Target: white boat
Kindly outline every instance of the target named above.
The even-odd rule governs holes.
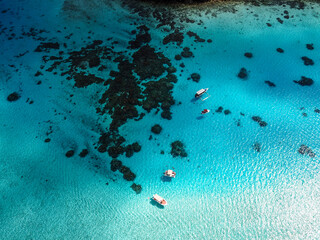
[[[202,110],[201,114],[206,114],[210,112],[210,110],[209,109],[205,109],[203,110]]]
[[[158,203],[163,206],[167,205],[167,201],[158,195],[156,194],[154,194],[152,199]]]
[[[210,97],[210,95],[206,92],[210,89],[208,88],[204,88],[206,89],[200,89],[200,90],[196,92],[195,97],[198,98],[199,98],[203,101]],[[206,94],[208,95],[204,98],[201,97],[205,94]]]
[[[172,170],[167,170],[166,172],[165,170],[164,176],[168,177],[175,178],[176,174],[177,173]]]

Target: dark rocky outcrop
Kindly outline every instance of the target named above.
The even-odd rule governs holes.
[[[262,121],[262,118],[258,116],[254,116],[252,117],[253,121],[254,121],[258,123],[259,123],[260,126],[263,127],[267,126],[267,123],[264,121]]]
[[[253,56],[253,54],[249,52],[247,52],[243,55],[248,58],[252,58]]]
[[[15,92],[12,93],[7,96],[7,100],[10,102],[16,101],[21,97],[19,93]]]
[[[118,170],[122,167],[122,162],[120,160],[116,159],[112,159],[111,164],[111,170],[114,172]]]
[[[302,86],[310,86],[315,82],[310,78],[308,78],[303,76],[302,75],[301,80],[297,81],[296,80],[292,81]]]
[[[195,82],[199,82],[200,80],[200,74],[196,73],[192,73],[191,75],[191,79]]]
[[[225,116],[226,115],[232,114],[231,113],[231,111],[227,109],[224,111]]]
[[[131,188],[137,193],[135,194],[140,194],[142,190],[142,186],[139,184],[135,184],[134,182],[131,186]]]
[[[304,65],[308,66],[311,65],[311,66],[314,65],[314,61],[311,59],[305,56],[304,56],[300,58],[304,61]]]
[[[132,49],[137,49],[142,46],[142,45],[150,42],[151,40],[151,36],[148,31],[149,31],[149,28],[147,26],[143,25],[138,27],[137,28],[139,32],[136,36],[135,40],[129,41],[130,46],[128,47]],[[136,33],[135,29],[133,33],[133,34]]]
[[[151,131],[156,134],[160,134],[161,130],[162,132],[162,127],[158,124],[154,124],[156,125],[152,126]]]
[[[102,83],[104,80],[101,78],[94,76],[96,75],[90,74],[87,75],[83,72],[78,73],[74,74],[75,86],[76,87],[81,88],[86,87],[94,83],[99,84],[97,83]]]
[[[188,31],[187,34],[189,37],[193,37],[196,39],[193,41],[198,42],[205,42],[205,39],[201,38],[195,33],[191,31]]]
[[[314,50],[314,48],[313,43],[311,44],[306,44],[306,48],[309,50]]]
[[[75,150],[71,150],[67,151],[68,152],[64,155],[69,158],[73,156],[75,152],[73,151]]]
[[[284,53],[284,50],[281,48],[277,48],[276,51],[280,53]]]
[[[163,44],[165,45],[169,43],[170,42],[175,42],[179,47],[183,42],[184,38],[183,33],[178,31],[179,30],[175,30],[175,32],[168,35],[163,39]]]
[[[308,155],[313,158],[316,156],[315,154],[310,147],[307,146],[302,144],[298,150],[299,153],[303,155]]]
[[[266,84],[271,87],[276,87],[276,86],[273,82],[266,80],[268,81],[265,81]]]
[[[219,108],[214,111],[217,113],[222,113],[223,109],[223,107],[221,106],[219,107],[217,107]]]
[[[50,49],[54,49],[56,50],[60,48],[60,47],[59,43],[55,42],[41,42],[39,46],[35,49],[35,52],[40,52],[44,51],[48,52]]]
[[[119,170],[123,175],[123,178],[128,181],[133,181],[136,177],[136,176],[130,169],[130,168],[123,165],[122,166]]]
[[[181,56],[185,58],[188,58],[193,57],[193,53],[191,52],[189,47],[187,47],[183,48],[183,51],[181,52]]]
[[[253,148],[255,151],[260,152],[261,150],[261,144],[257,142],[255,144],[254,142]]]
[[[133,151],[135,152],[139,152],[141,150],[141,146],[138,142],[134,142],[132,145]]]
[[[171,152],[170,152],[173,157],[187,157],[187,154],[184,148],[184,144],[180,141],[176,141],[172,143],[171,144]]]
[[[89,152],[88,149],[83,149],[80,153],[79,155],[81,158],[86,157]]]
[[[248,72],[244,67],[242,68],[241,68],[237,76],[242,79],[246,80],[248,77]]]

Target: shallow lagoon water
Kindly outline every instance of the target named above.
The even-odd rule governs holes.
[[[155,19],[142,19],[117,3],[67,1],[69,8],[61,1],[40,2],[35,0],[30,2],[20,1],[5,2],[0,11],[8,9],[1,20],[1,33],[0,138],[0,193],[0,235],[2,239],[185,239],[318,239],[320,233],[319,182],[319,129],[320,114],[313,111],[320,108],[319,93],[320,28],[317,4],[307,5],[304,11],[281,6],[257,7],[241,4],[232,6],[235,13],[207,6],[211,14],[198,14],[200,10],[191,9],[178,12],[195,19],[196,23],[180,23],[185,37],[181,47],[172,42],[164,46],[161,39],[169,33],[162,28],[155,28],[158,23]],[[138,141],[143,149],[128,159],[123,155],[117,157],[137,175],[135,182],[142,185],[142,193],[137,195],[130,187],[131,183],[124,180],[121,174],[110,170],[111,157],[94,149],[101,129],[109,126],[110,118],[95,114],[102,87],[98,84],[79,89],[63,77],[44,71],[40,79],[33,76],[43,63],[42,56],[50,53],[37,53],[33,51],[40,43],[39,36],[53,42],[66,43],[68,51],[77,50],[94,39],[114,38],[108,42],[119,41],[114,50],[123,52],[132,38],[130,31],[135,29],[133,22],[148,25],[152,38],[150,45],[163,52],[177,69],[178,82],[174,85],[173,94],[177,104],[172,107],[172,120],[163,119],[153,110],[140,121],[130,120],[118,130],[129,143]],[[186,146],[188,158],[173,158],[170,154],[170,143],[180,139]],[[210,98],[205,101],[193,101],[194,92],[204,87],[209,87]],[[174,58],[187,45],[196,57],[175,62]],[[168,200],[168,206],[161,208],[149,200],[155,192]],[[177,177],[170,182],[162,181],[162,173],[171,166],[177,171]],[[314,159],[297,152],[302,143],[309,146],[316,155]],[[300,79],[302,75],[314,79],[313,86],[300,86],[292,81]],[[191,30],[206,40],[212,38],[212,42],[197,43],[185,34]],[[31,28],[47,30],[34,36],[17,37]],[[164,128],[160,135],[153,135],[149,129],[157,122]],[[285,10],[294,16],[281,24],[276,20]],[[14,102],[7,102],[7,95],[17,90],[22,97]],[[236,76],[243,66],[249,71],[248,80],[242,80]],[[302,55],[314,59],[315,65],[306,67],[301,59]],[[187,80],[194,71],[202,75],[199,83]],[[260,116],[268,125],[262,128],[251,116]],[[86,159],[77,156],[84,147],[90,150]],[[215,112],[220,106],[231,111],[229,115]],[[71,158],[66,158],[65,154],[71,147],[77,153]],[[212,111],[202,118],[200,113],[205,107]],[[253,145],[258,142],[261,146],[261,152],[254,151]],[[16,36],[9,41],[11,25]],[[244,57],[245,51],[254,54],[251,59]],[[266,80],[276,83],[276,87],[268,87]],[[314,51],[306,48],[308,43],[314,43]],[[285,53],[277,53],[276,48],[282,48]],[[49,135],[52,140],[48,143],[43,142]],[[185,64],[184,68],[178,67],[181,62]],[[14,57],[27,51],[24,56]],[[110,69],[116,65],[110,62]],[[75,95],[70,101],[69,94]]]

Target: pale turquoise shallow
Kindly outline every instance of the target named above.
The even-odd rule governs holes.
[[[110,156],[95,151],[94,146],[99,136],[99,126],[108,126],[108,121],[94,113],[98,98],[95,94],[101,87],[92,85],[86,89],[74,89],[71,83],[51,73],[44,73],[42,84],[36,88],[34,74],[41,64],[41,55],[33,52],[39,42],[31,38],[8,41],[8,29],[0,35],[0,206],[0,239],[320,239],[320,196],[319,175],[320,114],[313,110],[320,109],[319,90],[320,38],[319,5],[313,3],[302,10],[279,6],[263,7],[235,5],[236,13],[210,9],[217,14],[196,16],[197,11],[186,9],[184,13],[203,21],[203,25],[190,24],[183,26],[205,39],[212,39],[212,43],[195,44],[192,38],[185,37],[183,45],[191,48],[196,58],[183,60],[185,67],[183,73],[173,57],[182,50],[171,44],[163,48],[161,42],[167,32],[154,28],[155,22],[146,22],[153,37],[151,44],[164,52],[178,69],[178,82],[174,88],[174,98],[183,104],[172,106],[173,120],[167,121],[152,112],[140,121],[130,121],[119,130],[129,142],[139,141],[143,150],[130,158],[121,155],[120,160],[137,174],[135,182],[142,185],[142,194],[136,195],[121,175],[110,171]],[[129,32],[135,28],[130,24],[139,18],[115,3],[109,4],[98,1],[67,1],[75,6],[69,12],[62,9],[63,1],[17,0],[4,3],[0,10],[10,9],[1,20],[2,28],[14,26],[16,35],[31,27],[49,30],[46,36],[61,43],[67,43],[70,49],[79,49],[91,30],[96,39],[106,39],[111,36],[119,42],[119,52],[132,37]],[[170,155],[170,143],[176,140],[184,141],[188,155],[186,159],[174,158]],[[65,157],[65,152],[73,145],[78,151],[88,147],[91,155],[86,159]],[[202,87],[209,87],[210,98],[203,102],[193,100],[194,93]],[[170,182],[160,181],[163,171],[173,166],[178,176]],[[149,200],[156,192],[168,201],[166,208],[159,208]],[[317,156],[313,158],[299,154],[298,150],[301,144],[309,145]],[[150,129],[156,123],[162,124],[163,132],[149,141]],[[302,76],[314,79],[313,86],[301,86],[293,82]],[[7,95],[16,90],[22,91],[22,98],[10,104],[6,99]],[[245,82],[236,76],[242,66],[249,70],[249,78]],[[285,10],[295,17],[281,23],[276,20]],[[262,128],[250,118],[258,115],[269,124]],[[200,82],[196,83],[186,79],[195,71],[201,74]],[[314,60],[315,66],[304,66],[301,56],[306,56]],[[43,141],[51,125],[54,132],[50,144]],[[214,112],[220,106],[231,111],[229,115]],[[211,113],[202,118],[200,113],[203,108],[211,109]],[[252,146],[257,142],[261,144],[261,152],[256,152]],[[76,106],[66,100],[73,93]],[[245,52],[253,52],[253,59],[244,58]],[[265,84],[267,79],[277,86],[272,88]],[[26,51],[30,52],[21,58],[13,57]],[[314,43],[314,50],[310,51],[305,46]],[[12,71],[11,64],[18,66],[19,72]],[[26,102],[28,97],[35,102],[31,105]],[[280,47],[285,51],[281,54],[275,50]],[[70,40],[64,37],[73,32]],[[102,164],[97,171],[94,164]],[[272,23],[272,27],[267,27],[266,22]],[[54,110],[62,114],[56,116]]]

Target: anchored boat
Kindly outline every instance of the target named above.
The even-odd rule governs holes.
[[[168,177],[175,178],[176,174],[177,173],[172,170],[167,170],[166,172],[165,170],[164,176]]]
[[[158,203],[163,206],[167,205],[167,201],[158,195],[156,194],[154,194],[152,199]]]
[[[206,114],[210,112],[210,110],[209,109],[205,109],[203,110],[202,110],[201,114]]]
[[[198,98],[199,98],[203,101],[209,98],[211,96],[206,92],[210,89],[208,88],[204,88],[206,89],[200,89],[200,90],[196,92],[195,97]],[[208,95],[204,98],[202,98],[204,94]]]

